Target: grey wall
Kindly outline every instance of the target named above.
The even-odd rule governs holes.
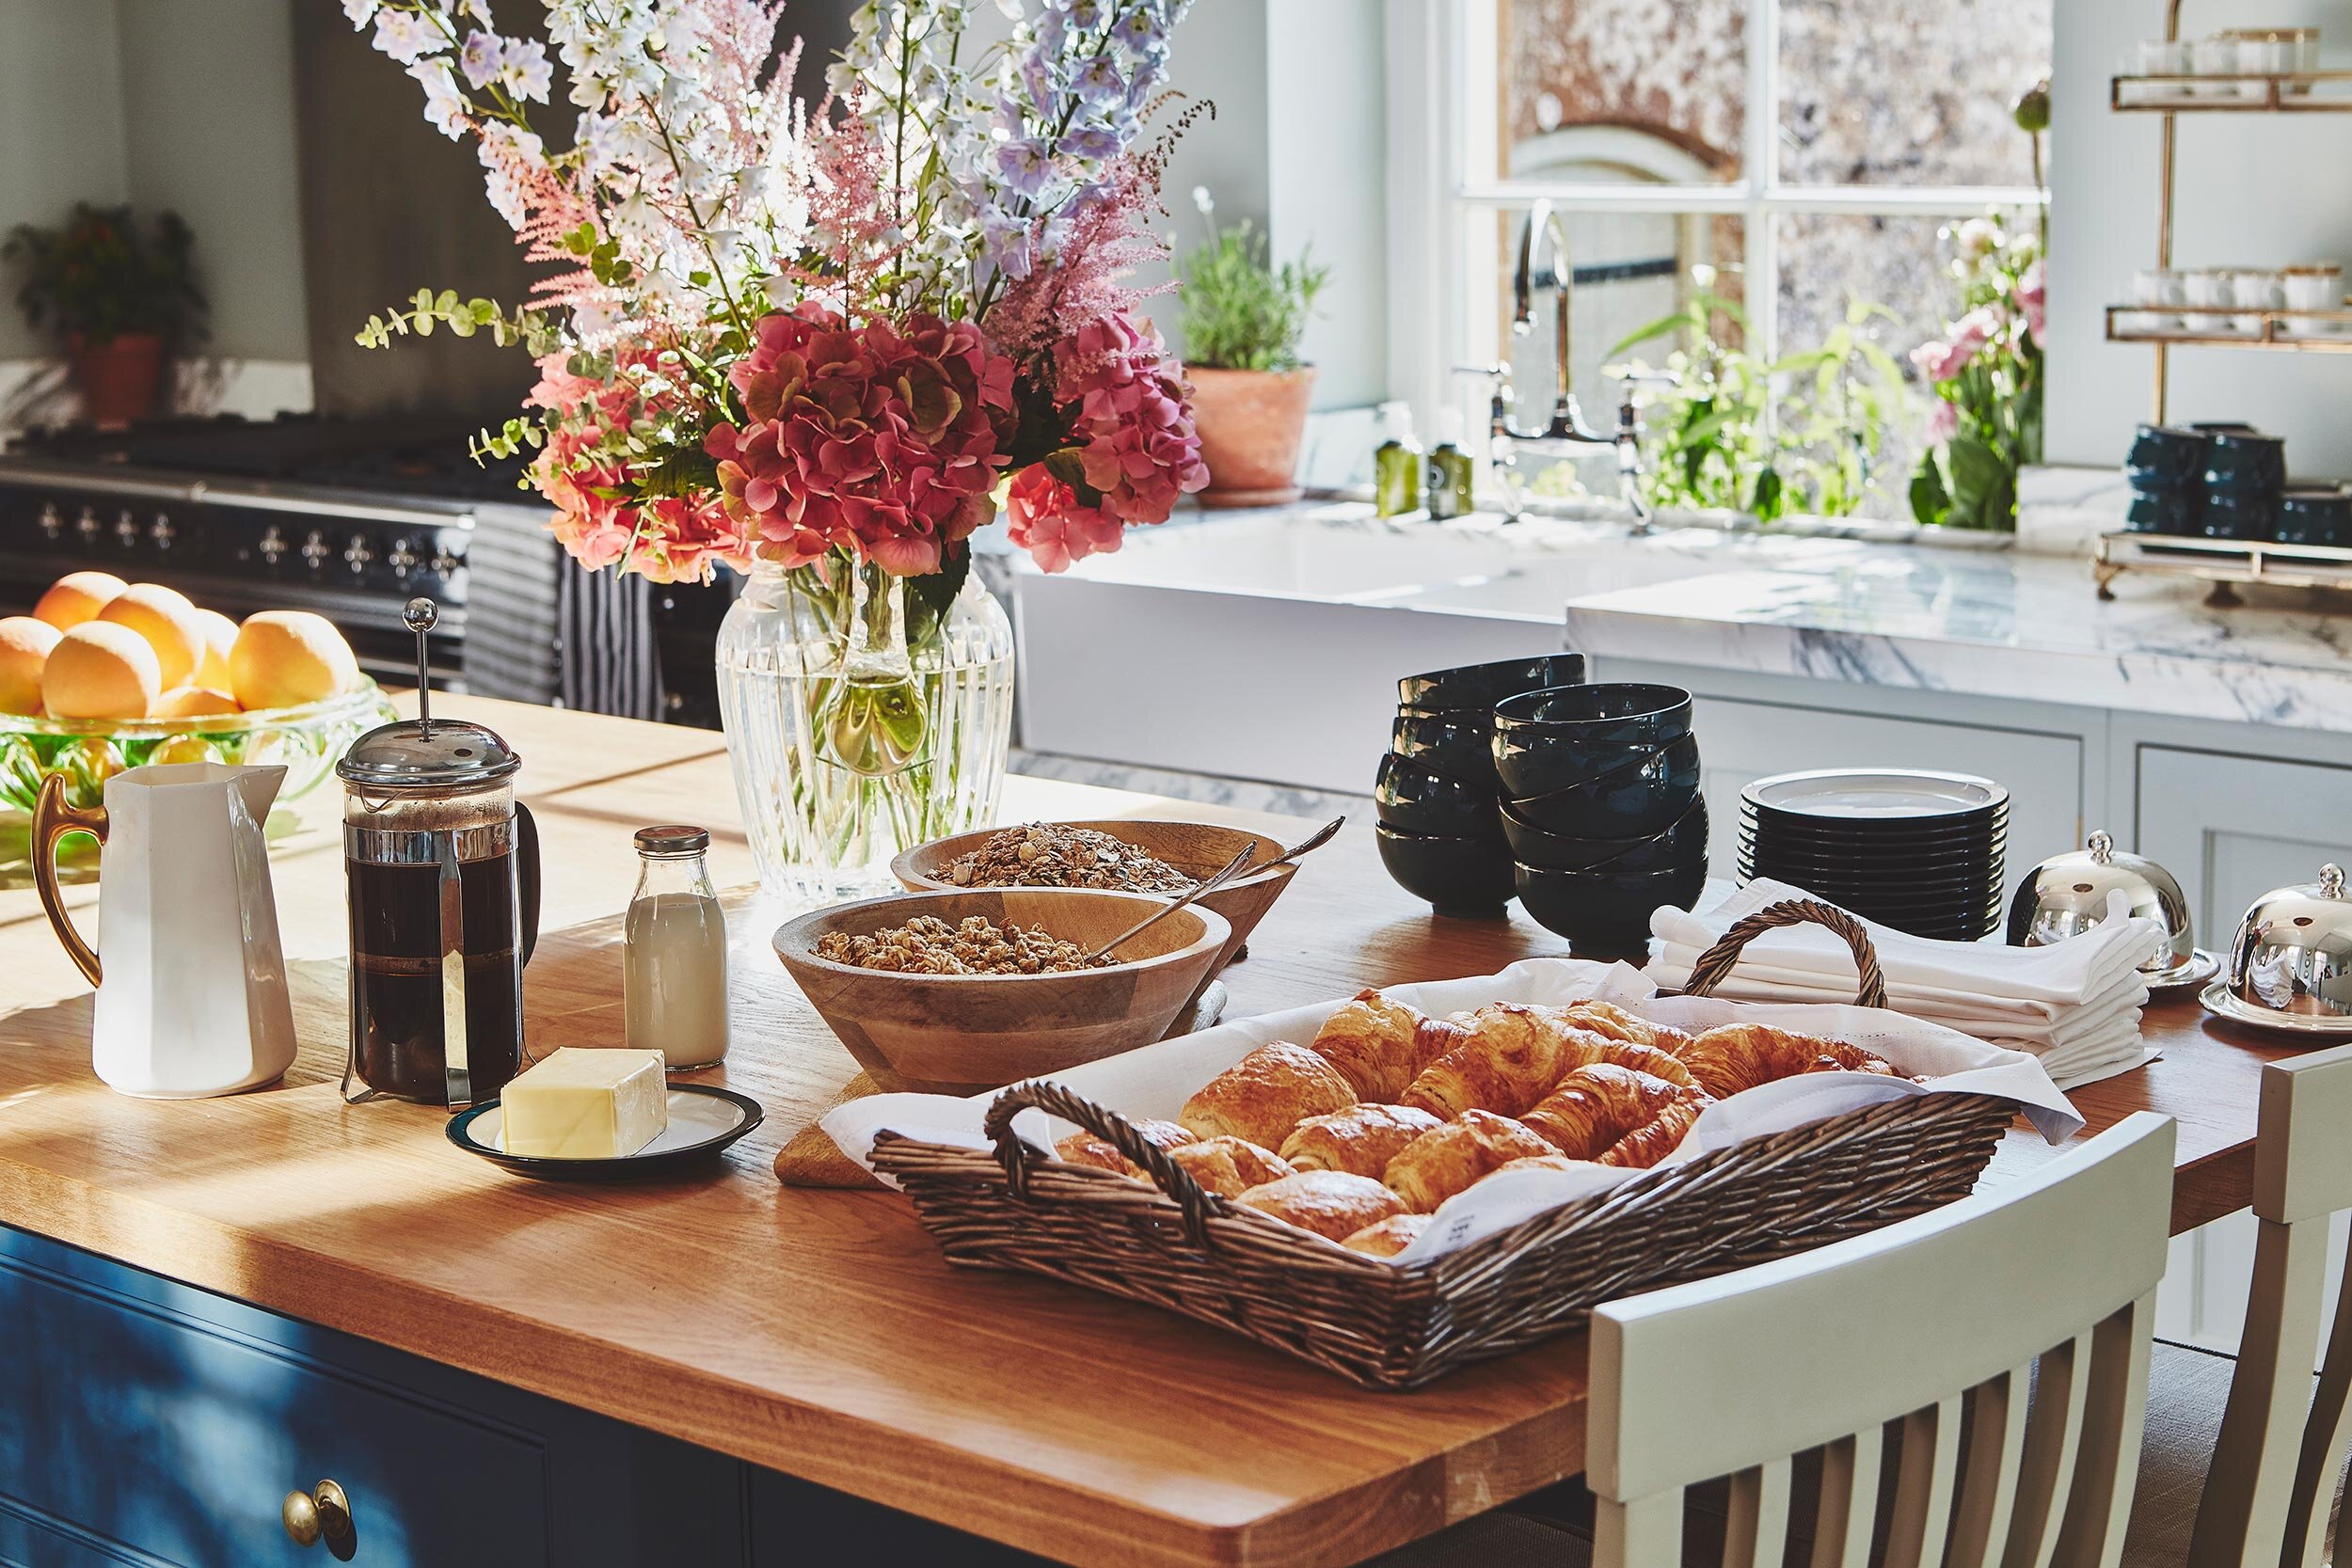
[[[296,152],[291,5],[317,5],[319,0],[118,0],[120,94],[130,199],[141,212],[176,209],[196,232],[212,307],[209,352],[229,358],[300,361],[307,354]]]
[[[118,52],[116,7],[107,0],[0,0],[0,233],[22,223],[55,224],[76,199],[119,203],[129,196]],[[32,357],[47,351],[47,343],[28,331],[15,307],[12,286],[0,305],[0,359]]]
[[[300,360],[305,356],[290,24],[292,0],[0,0],[0,229],[58,223],[74,201],[130,202],[145,214],[170,207],[190,221],[213,309],[210,353],[235,359]],[[38,356],[50,347],[26,330],[11,301],[0,313],[0,359]]]
[[[2109,467],[2121,463],[2134,425],[2149,415],[2153,355],[2144,347],[2105,342],[2103,306],[2124,299],[2135,270],[2153,265],[2156,253],[2160,119],[2107,111],[2108,80],[2136,40],[2159,30],[2161,7],[2065,0],[2056,7],[2047,446],[2050,461]],[[2352,117],[2210,114],[2179,119],[2175,265],[2278,264],[2352,258]],[[2172,350],[2170,417],[2181,421],[2240,417],[2287,437],[2291,468],[2308,477],[2352,475],[2352,356],[2284,354],[2229,348]],[[2352,4],[2344,0],[2273,0],[2260,13],[2264,25],[2317,24],[2330,69],[2344,67],[2352,39]],[[2233,20],[2191,7],[2184,30],[2201,32]]]

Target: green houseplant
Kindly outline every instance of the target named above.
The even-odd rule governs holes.
[[[1192,193],[1209,230],[1209,241],[1187,255],[1180,268],[1179,293],[1194,412],[1211,483],[1199,499],[1206,506],[1266,505],[1296,499],[1295,468],[1313,384],[1314,367],[1299,362],[1298,347],[1315,299],[1327,281],[1328,268],[1312,264],[1304,250],[1295,261],[1273,262],[1266,237],[1247,221],[1220,230],[1210,193],[1202,186]]]
[[[165,359],[201,337],[207,303],[195,276],[192,231],[177,214],[166,211],[144,230],[129,207],[102,208],[80,202],[61,228],[16,227],[0,251],[18,273],[17,301],[31,326],[59,336],[81,394],[84,418],[100,424],[126,422],[153,413]]]
[[[1641,481],[1644,501],[1654,508],[1740,511],[1769,522],[1788,515],[1848,515],[1859,509],[1877,485],[1881,462],[1906,412],[1900,366],[1875,340],[1876,331],[1895,318],[1882,307],[1851,299],[1842,321],[1819,346],[1766,361],[1740,347],[1749,326],[1738,303],[1715,292],[1712,267],[1693,267],[1692,289],[1678,309],[1637,330],[1609,351],[1612,358],[1657,340],[1678,341],[1658,371],[1637,359],[1627,370],[1666,384],[1660,393],[1644,395],[1648,460]]]

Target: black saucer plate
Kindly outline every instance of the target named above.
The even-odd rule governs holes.
[[[2009,825],[2004,812],[1973,821],[1954,822],[1947,819],[1862,825],[1814,819],[1758,816],[1743,807],[1739,820],[1742,832],[1833,846],[1860,847],[1909,842],[1930,843],[1978,838],[2004,833]]]
[[[446,1136],[463,1150],[525,1175],[554,1180],[621,1180],[670,1176],[707,1161],[760,1125],[765,1116],[762,1107],[748,1096],[714,1085],[672,1083],[668,1087],[670,1125],[652,1144],[633,1154],[612,1159],[566,1159],[508,1154],[500,1144],[502,1105],[497,1099],[469,1108],[449,1120]]]

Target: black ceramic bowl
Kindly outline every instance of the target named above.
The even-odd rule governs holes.
[[[1706,864],[1701,858],[1684,865],[1659,872],[1626,873],[1605,870],[1556,870],[1519,864],[1514,866],[1515,885],[1524,910],[1542,926],[1567,940],[1572,947],[1615,954],[1638,952],[1647,944],[1652,912],[1661,906],[1690,907],[1704,887]]]
[[[1502,849],[1496,792],[1491,784],[1473,785],[1435,771],[1411,759],[1390,753],[1381,758],[1374,796],[1378,818],[1383,825],[1407,832],[1478,837]]]
[[[1692,695],[1688,690],[1661,684],[1617,682],[1533,690],[1497,701],[1494,715],[1495,732],[1523,737],[1549,735],[1595,745],[1661,745],[1689,734],[1692,727]]]
[[[1524,692],[1580,684],[1585,677],[1585,657],[1580,653],[1562,653],[1536,657],[1452,668],[1404,677],[1398,682],[1399,708],[1418,713],[1470,709],[1486,712],[1500,700]]]
[[[1514,894],[1513,868],[1507,850],[1495,839],[1406,833],[1380,824],[1375,827],[1381,860],[1393,879],[1409,893],[1432,904],[1439,914],[1474,918],[1499,918]]]
[[[2145,491],[2176,491],[2201,483],[2207,451],[2208,434],[2199,430],[2144,424],[2138,426],[2123,469],[2134,488]]]
[[[2203,484],[2209,496],[2224,494],[2275,497],[2285,482],[2284,438],[2245,429],[2215,429],[2207,435]]]
[[[2125,513],[2125,528],[2127,531],[2177,536],[2197,534],[2201,527],[2202,495],[2199,490],[2159,491],[2135,487]]]
[[[1696,797],[1700,780],[1700,759],[1696,737],[1686,735],[1614,771],[1566,788],[1540,794],[1509,796],[1507,808],[1524,823],[1549,833],[1582,839],[1629,839],[1661,832],[1686,812]]]
[[[2275,538],[2281,544],[2341,546],[2352,544],[2352,495],[2335,486],[2295,486],[2283,491],[2278,504]]]
[[[1498,787],[1491,744],[1491,722],[1486,717],[1468,712],[1445,714],[1400,712],[1392,722],[1391,752],[1438,773],[1490,790]]]
[[[1673,823],[1657,834],[1623,839],[1600,840],[1557,835],[1517,818],[1506,805],[1501,817],[1504,833],[1516,861],[1538,869],[1566,870],[1660,871],[1680,866],[1694,859],[1705,860],[1709,820],[1704,798],[1699,798]]]
[[[2275,495],[2245,495],[2213,492],[2204,497],[2200,528],[2203,537],[2223,540],[2269,542],[2274,538],[2279,523],[2279,497]]]

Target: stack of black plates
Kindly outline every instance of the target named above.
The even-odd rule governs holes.
[[[1919,937],[1975,942],[1999,927],[2002,916],[2009,792],[1992,780],[1960,774],[1894,769],[1832,769],[1788,774],[1757,780],[1742,791],[1739,874],[1742,881],[1765,878],[1794,884],[1871,920]]]

